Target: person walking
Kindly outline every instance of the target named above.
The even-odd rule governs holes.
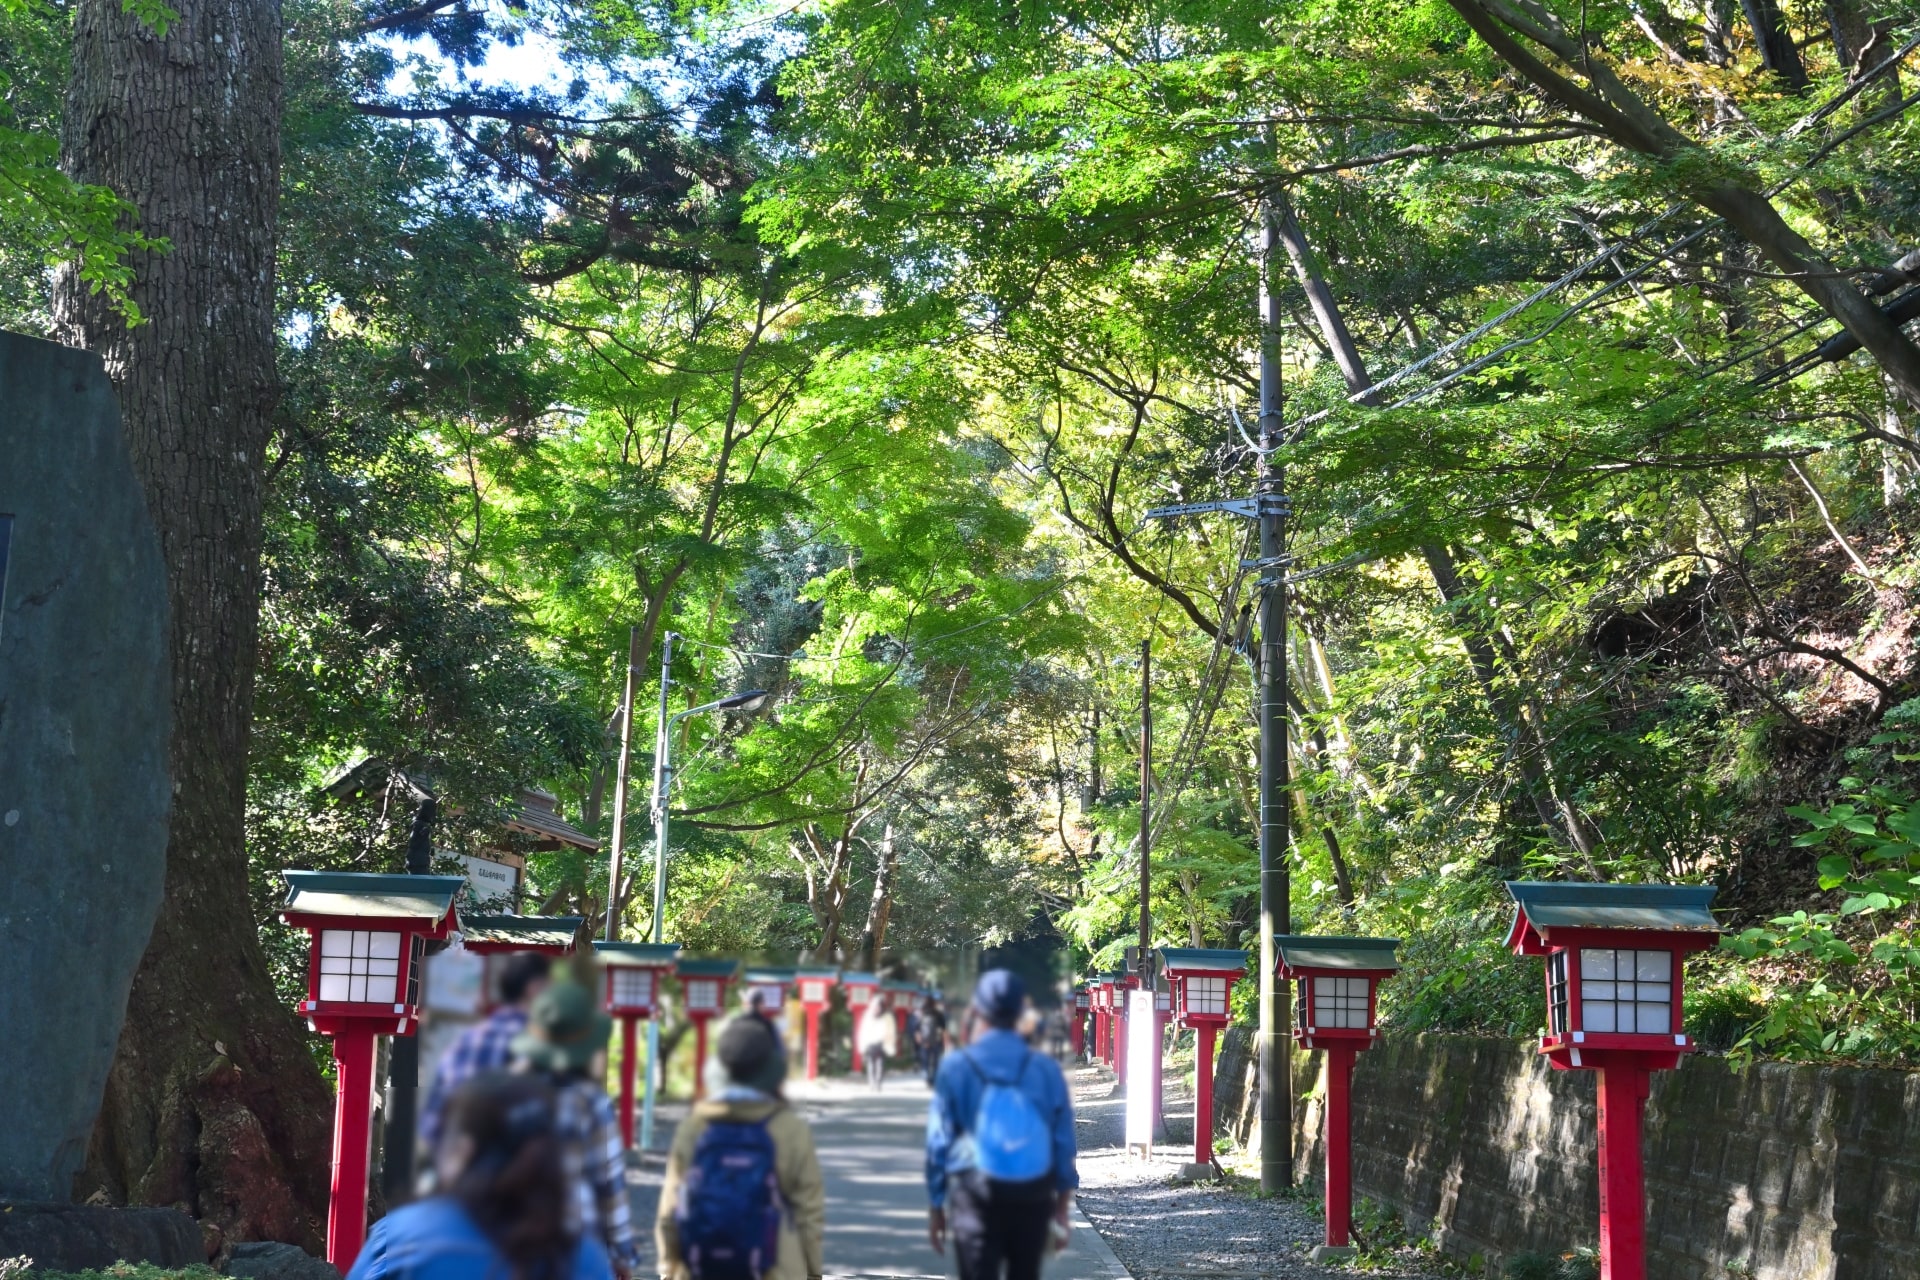
[[[858,1046],[869,1084],[877,1092],[882,1088],[885,1072],[886,1060],[897,1051],[896,1023],[890,1002],[885,996],[875,996],[866,1006],[860,1021]]]
[[[749,1276],[767,1280],[819,1280],[823,1273],[825,1186],[809,1125],[782,1097],[787,1059],[777,1036],[764,1018],[746,1014],[731,1019],[721,1031],[715,1054],[719,1078],[677,1130],[668,1159],[655,1227],[663,1280],[708,1280],[721,1276]]]
[[[607,1253],[597,1240],[583,1238],[572,1220],[552,1090],[536,1078],[495,1073],[468,1078],[444,1100],[445,1133],[434,1155],[442,1194],[398,1208],[375,1224],[349,1274],[351,1280],[474,1280],[486,1277],[520,1280],[614,1280]]]
[[[440,1057],[420,1118],[419,1139],[428,1154],[438,1150],[443,1115],[449,1098],[463,1082],[482,1074],[507,1070],[512,1060],[511,1044],[526,1028],[530,1005],[551,982],[551,959],[539,953],[520,953],[509,956],[501,966],[499,989],[502,1003],[480,1022],[462,1032]],[[422,1175],[422,1190],[432,1191],[436,1170],[430,1166]]]
[[[601,1083],[612,1022],[586,987],[572,981],[553,984],[531,1003],[526,1030],[511,1043],[517,1069],[544,1081],[554,1091],[556,1129],[566,1173],[573,1195],[573,1218],[583,1236],[603,1243],[618,1274],[631,1278],[640,1262],[626,1183],[625,1150],[612,1104]]]
[[[1059,1063],[1030,1047],[1016,1030],[1026,1003],[1024,984],[1013,972],[999,968],[981,975],[970,1006],[980,1028],[972,1043],[949,1054],[938,1072],[927,1127],[926,1178],[930,1202],[929,1242],[941,1254],[950,1233],[961,1280],[1037,1280],[1050,1239],[1063,1247],[1078,1173],[1071,1095]]]
[[[920,1068],[928,1084],[933,1084],[946,1051],[948,1030],[946,1014],[939,1001],[930,995],[923,1003],[916,1024],[915,1036]]]

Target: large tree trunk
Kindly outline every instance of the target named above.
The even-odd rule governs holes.
[[[174,718],[170,753],[174,786],[164,903],[136,978],[90,1154],[87,1177],[115,1199],[184,1206],[229,1238],[272,1238],[317,1245],[328,1193],[330,1098],[295,1016],[276,997],[248,901],[244,806],[257,631],[265,449],[276,392],[273,294],[282,61],[278,0],[170,0],[179,15],[162,37],[123,12],[121,0],[81,0],[74,13],[72,72],[63,141],[64,162],[77,179],[110,187],[133,203],[144,230],[171,240],[170,253],[138,256],[132,295],[148,322],[130,330],[69,272],[55,290],[56,320],[63,340],[99,353],[118,390],[129,446],[165,551],[170,602]]]
[[[884,949],[892,902],[893,880],[897,857],[891,823],[885,827],[878,853],[868,916],[858,951],[860,961],[866,970],[876,972]]]

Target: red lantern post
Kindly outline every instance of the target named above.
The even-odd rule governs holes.
[[[1518,909],[1506,943],[1516,954],[1546,957],[1548,1028],[1539,1048],[1556,1070],[1598,1070],[1601,1280],[1645,1280],[1645,1194],[1641,1141],[1643,1110],[1652,1071],[1673,1069],[1695,1046],[1683,1030],[1683,968],[1686,955],[1715,947],[1720,929],[1710,910],[1716,891],[1712,886],[1637,885],[1512,882],[1506,886]]]
[[[584,917],[573,916],[471,915],[459,913],[457,919],[464,949],[487,957],[487,976],[483,988],[483,1008],[490,1012],[495,1006],[494,994],[496,990],[495,957],[522,952],[533,952],[558,957],[572,954]]]
[[[888,997],[896,1028],[896,1045],[903,1054],[909,1050],[908,1035],[908,1020],[924,990],[917,983],[897,979],[883,979],[881,989]]]
[[[699,959],[679,958],[674,965],[680,982],[685,1010],[695,1029],[694,1096],[696,1101],[704,1095],[704,1071],[707,1055],[708,1023],[725,1011],[727,987],[739,974],[739,962],[731,959]]]
[[[806,1021],[806,1080],[818,1079],[819,1031],[821,1016],[829,1006],[832,990],[839,978],[839,969],[826,967],[802,967],[795,971],[800,1000]]]
[[[336,1066],[337,1092],[327,1244],[328,1260],[344,1273],[350,1269],[365,1240],[376,1037],[412,1035],[417,1027],[421,965],[426,940],[446,938],[457,925],[452,900],[465,882],[461,877],[289,871],[282,874],[289,890],[281,919],[310,933],[308,997],[297,1006],[311,1029],[331,1038]]]
[[[1247,958],[1245,951],[1186,948],[1162,948],[1161,964],[1171,986],[1174,1013],[1182,1027],[1195,1030],[1197,1042],[1194,1135],[1194,1161],[1182,1173],[1190,1179],[1209,1177],[1215,1172],[1211,1133],[1213,1110],[1213,1069],[1216,1035],[1230,1020],[1230,991],[1234,982],[1244,975]]]
[[[1312,1251],[1315,1262],[1351,1257],[1351,1081],[1356,1054],[1371,1047],[1377,1037],[1377,991],[1379,981],[1398,971],[1397,939],[1326,936],[1279,935],[1275,939],[1281,978],[1299,982],[1294,1039],[1302,1048],[1327,1052],[1327,1095],[1325,1111],[1325,1243]]]
[[[636,1025],[659,1015],[664,977],[671,970],[681,946],[676,943],[659,944],[595,941],[594,949],[605,970],[603,992],[605,1009],[618,1021],[621,1029],[622,1056],[619,1082],[618,1113],[623,1142],[630,1150],[635,1144],[634,1108],[638,1050]]]
[[[1109,1010],[1110,1053],[1108,1064],[1123,1085],[1127,1077],[1127,993],[1139,985],[1138,977],[1124,970],[1116,970],[1101,976],[1108,990]]]
[[[1091,1005],[1090,993],[1086,985],[1075,987],[1073,994],[1072,1013],[1069,1028],[1070,1047],[1074,1057],[1077,1061],[1082,1058],[1086,1047],[1086,1025]]]
[[[875,974],[848,971],[842,975],[840,981],[852,1022],[850,1053],[850,1075],[859,1076],[862,1070],[858,1050],[861,1021],[879,989],[880,980]]]

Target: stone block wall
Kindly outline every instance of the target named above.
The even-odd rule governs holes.
[[[1649,1197],[1649,1274],[1652,1280],[1747,1277],[1753,1280],[1909,1280],[1920,1275],[1920,1073],[1766,1063],[1735,1071],[1724,1059],[1701,1056],[1655,1078],[1647,1110],[1645,1151]],[[1520,1251],[1559,1251],[1597,1239],[1598,1205],[1595,1087],[1591,1072],[1554,1072],[1525,1043],[1457,1036],[1389,1036],[1359,1060],[1354,1087],[1354,1179],[1357,1193],[1394,1207],[1416,1228],[1426,1224],[1449,1253],[1497,1258]],[[1258,1139],[1250,1035],[1235,1028],[1221,1056],[1215,1123],[1244,1144]],[[1322,1167],[1319,1055],[1295,1055],[1297,1169],[1317,1183]]]

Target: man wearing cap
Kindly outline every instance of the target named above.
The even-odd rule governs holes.
[[[1026,1005],[1025,986],[1013,972],[998,968],[982,975],[970,1006],[982,1028],[968,1046],[948,1055],[939,1067],[928,1123],[926,1177],[930,1200],[929,1239],[936,1252],[943,1252],[947,1234],[952,1237],[961,1280],[1037,1280],[1051,1234],[1064,1243],[1077,1176],[1074,1124],[1070,1091],[1056,1061],[1033,1051],[1015,1029]],[[1051,1136],[1051,1168],[1029,1182],[989,1180],[976,1166],[970,1136],[990,1082],[1022,1093]]]
[[[656,1219],[656,1236],[661,1275],[667,1280],[687,1280],[690,1274],[676,1213],[682,1206],[684,1184],[697,1159],[702,1135],[714,1124],[763,1125],[774,1150],[773,1167],[782,1213],[773,1268],[764,1272],[764,1280],[819,1280],[823,1271],[825,1187],[809,1125],[781,1096],[788,1063],[778,1037],[766,1018],[748,1012],[730,1019],[719,1036],[716,1052],[717,1068],[709,1066],[709,1094],[677,1129],[669,1156]]]
[[[511,1042],[516,1069],[542,1076],[555,1090],[556,1124],[582,1236],[603,1241],[618,1275],[632,1277],[640,1261],[627,1191],[625,1153],[613,1107],[600,1082],[612,1021],[585,987],[572,981],[551,985],[532,1002],[525,1031]]]

